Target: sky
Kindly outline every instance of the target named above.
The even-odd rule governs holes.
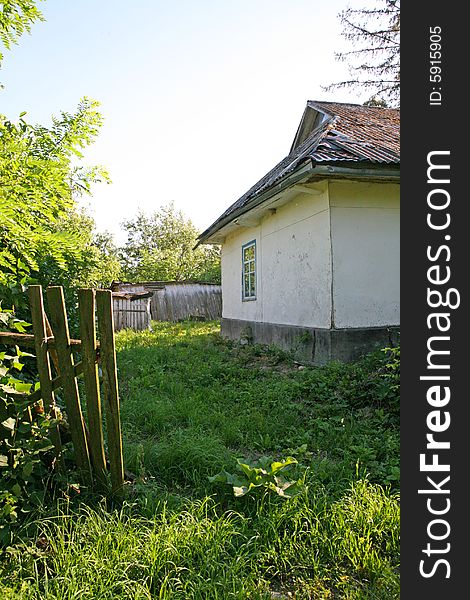
[[[172,201],[202,231],[288,153],[307,100],[333,100],[339,102],[363,102],[367,97],[348,90],[324,91],[321,86],[348,78],[347,66],[335,60],[334,52],[350,48],[342,36],[338,13],[349,5],[358,8],[371,4],[371,0],[132,0],[47,0],[38,4],[47,21],[33,25],[31,35],[22,36],[18,45],[5,52],[0,79],[5,88],[0,94],[0,112],[13,120],[24,110],[30,122],[47,125],[61,111],[73,112],[83,95],[100,101],[104,123],[98,139],[85,153],[86,164],[102,164],[109,172],[113,183],[94,185],[93,196],[81,201],[95,219],[98,229],[111,231],[119,245],[126,240],[120,223],[133,217],[140,208],[149,214]]]

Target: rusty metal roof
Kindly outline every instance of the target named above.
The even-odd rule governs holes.
[[[400,114],[398,109],[375,107],[368,107],[360,105],[309,101],[307,107],[318,110],[329,116],[320,127],[319,137],[311,135],[313,144],[309,144],[309,156],[317,162],[328,162],[341,160],[358,162],[363,161],[385,164],[398,164],[400,160]]]
[[[227,219],[234,213],[238,214],[245,206],[248,211],[251,204],[260,194],[281,181],[305,163],[311,162],[313,170],[316,164],[329,164],[365,167],[373,165],[398,166],[400,162],[400,113],[398,109],[319,101],[308,101],[294,144],[289,154],[232,205],[207,229],[199,237],[201,242],[227,223]],[[310,120],[306,119],[307,112],[310,116]],[[313,129],[309,129],[309,124],[313,124]]]

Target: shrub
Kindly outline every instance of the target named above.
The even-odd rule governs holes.
[[[41,405],[31,403],[28,396],[33,384],[20,375],[24,366],[23,358],[33,356],[15,347],[15,351],[0,351],[0,529],[0,545],[10,542],[12,530],[17,522],[35,506],[41,502],[49,472],[45,456],[53,447],[49,437],[50,428],[57,423],[44,414]],[[0,322],[5,329],[9,327],[22,332],[28,324],[14,318],[12,312],[0,312]]]

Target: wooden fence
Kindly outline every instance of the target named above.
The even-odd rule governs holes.
[[[133,303],[138,296],[144,297],[145,293],[151,295],[150,314],[151,319],[159,321],[177,321],[194,318],[205,320],[211,320],[220,318],[222,314],[222,294],[220,285],[201,282],[179,281],[172,281],[164,282],[155,281],[136,283],[114,282],[111,288],[116,295],[134,295]],[[129,321],[125,312],[121,313],[116,305],[116,324]],[[129,302],[128,306],[122,308],[127,309],[133,308]],[[142,314],[139,323],[144,323],[144,318]],[[140,326],[134,328],[145,328]]]
[[[40,387],[28,397],[32,403],[43,400],[44,410],[52,416],[56,416],[55,392],[61,387],[74,450],[75,462],[85,482],[103,490],[107,487],[107,462],[105,457],[101,395],[104,399],[108,448],[109,469],[113,494],[123,490],[124,474],[115,347],[114,338],[113,313],[111,291],[104,290],[81,289],[78,294],[80,319],[80,340],[70,338],[68,323],[62,287],[48,287],[47,292],[50,320],[45,313],[42,286],[30,286],[29,295],[32,317],[33,335],[23,334],[0,333],[0,343],[22,346],[33,346],[35,350]],[[59,428],[50,435],[56,451],[58,470],[64,467]],[[83,374],[86,399],[87,423],[82,412],[77,378]],[[76,362],[74,355],[77,351],[81,353],[81,361]],[[98,363],[102,372],[101,391],[98,373]],[[98,324],[99,338],[98,342],[96,323]]]
[[[149,329],[151,325],[151,314],[150,307],[152,292],[144,293],[135,293],[113,292],[112,296],[113,300],[114,326],[116,331],[123,329],[131,329],[139,331]]]
[[[214,284],[206,284],[186,282],[180,283],[171,283],[167,284],[161,289],[155,289],[151,305],[152,318],[159,321],[178,321],[190,318],[198,318],[210,320],[220,318],[222,313],[222,300],[221,287]]]

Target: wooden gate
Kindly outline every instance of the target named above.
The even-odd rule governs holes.
[[[47,293],[50,321],[45,313],[42,286],[29,287],[29,295],[34,335],[0,333],[0,343],[34,347],[35,351],[39,378],[39,388],[30,395],[29,400],[33,403],[42,399],[45,412],[55,418],[56,414],[55,391],[62,389],[74,451],[75,462],[85,482],[104,490],[107,485],[107,462],[105,457],[101,397],[101,392],[104,399],[110,477],[113,493],[119,493],[123,490],[124,474],[113,320],[112,296],[109,290],[79,289],[80,339],[70,338],[62,287],[48,287]],[[60,435],[57,428],[51,435],[56,454],[58,469],[63,468],[63,460]],[[77,378],[83,375],[84,380],[87,419],[86,423],[82,411]],[[98,363],[102,371],[101,388],[98,373]],[[81,355],[81,361],[77,361],[75,355],[79,351]],[[96,323],[99,331],[99,342],[97,336]]]

